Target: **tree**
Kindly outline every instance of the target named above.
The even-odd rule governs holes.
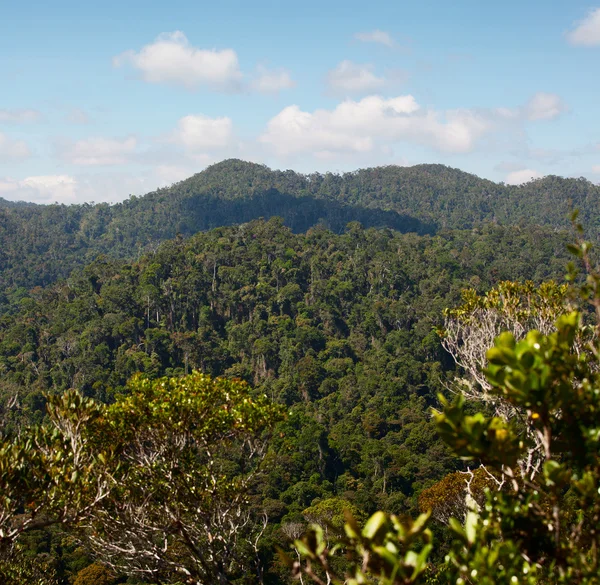
[[[492,386],[485,373],[487,362],[487,351],[502,332],[509,332],[518,340],[523,338],[529,330],[536,330],[546,335],[554,330],[556,319],[569,310],[568,286],[549,281],[537,287],[530,280],[524,283],[503,281],[484,295],[479,295],[472,288],[462,291],[463,304],[457,308],[444,310],[444,326],[440,333],[443,345],[466,376],[456,380],[457,389],[466,399],[491,406],[496,415],[508,421],[519,421],[532,445],[520,462],[520,472],[533,477],[539,471],[542,460],[542,447],[532,426],[525,416],[501,394],[492,391]]]
[[[48,420],[45,424],[24,430],[15,438],[4,439],[0,445],[0,550],[9,549],[23,532],[56,524],[73,524],[88,516],[95,507],[110,494],[115,482],[113,474],[118,468],[117,457],[118,443],[105,419],[106,407],[84,397],[76,391],[69,391],[60,396],[49,396],[47,406]]]
[[[600,412],[600,377],[595,366],[597,358],[591,353],[578,354],[574,347],[581,324],[581,314],[574,312],[559,318],[556,332],[546,336],[534,330],[518,343],[510,333],[501,334],[488,354],[490,365],[486,372],[493,392],[501,393],[509,403],[525,412],[543,447],[543,465],[541,473],[533,479],[520,475],[517,463],[529,447],[509,424],[497,417],[487,417],[482,414],[466,415],[460,397],[452,404],[446,403],[444,412],[437,415],[439,433],[462,458],[478,460],[506,477],[510,490],[490,494],[482,510],[469,512],[464,528],[455,521],[450,523],[457,537],[448,571],[465,582],[498,583],[524,582],[529,583],[598,583],[598,560],[596,552],[600,543],[597,528],[600,517],[600,461],[597,423]]]
[[[544,448],[543,470],[533,479],[519,474],[518,462],[529,447],[510,423],[499,417],[464,413],[464,397],[458,396],[452,404],[441,397],[445,411],[436,414],[438,430],[444,440],[464,459],[481,462],[506,480],[508,490],[488,491],[485,505],[479,510],[474,506],[467,514],[464,527],[456,518],[449,521],[455,539],[441,577],[451,582],[491,585],[522,583],[536,585],[540,583],[565,584],[571,583],[598,584],[599,567],[597,554],[600,538],[597,528],[600,521],[600,454],[598,449],[600,405],[600,376],[597,367],[597,350],[578,354],[574,346],[582,325],[580,312],[573,312],[558,319],[556,332],[546,336],[534,330],[518,343],[509,332],[500,335],[488,353],[490,365],[486,372],[492,392],[500,394],[513,406],[526,412]],[[363,541],[364,550],[342,541],[355,563],[366,558],[376,565],[389,557],[389,566],[395,567],[408,557],[379,542]],[[323,538],[316,528],[302,541],[304,557],[309,561],[308,575],[316,562],[326,570],[336,549],[323,546]],[[394,581],[376,567],[370,571],[374,583],[413,583],[412,577]],[[380,515],[382,525],[394,520]],[[352,578],[357,579],[360,571],[355,567]]]
[[[116,580],[113,574],[105,567],[97,563],[93,563],[78,572],[73,585],[114,585]]]
[[[0,556],[0,582],[3,585],[59,585],[60,582],[57,575],[53,561],[48,555],[38,556],[25,556],[22,549],[18,546],[13,548],[7,553]]]
[[[466,375],[464,394],[467,398],[483,402],[497,402],[499,398],[490,393],[491,386],[484,372],[487,361],[486,353],[498,335],[505,331],[510,331],[517,340],[522,339],[528,331],[534,329],[546,334],[554,330],[556,319],[568,309],[568,286],[549,281],[537,286],[531,281],[523,282],[503,281],[482,296],[473,289],[462,290],[462,303],[458,308],[444,310],[444,324],[440,332],[443,347],[450,353],[456,363]]]
[[[459,518],[463,520],[470,509],[481,506],[485,500],[485,488],[493,488],[500,484],[502,480],[496,478],[487,471],[484,467],[480,466],[472,471],[459,471],[449,474],[432,486],[422,491],[418,498],[420,512],[430,511],[433,519],[445,524],[449,523],[450,518]]]
[[[270,428],[283,412],[263,395],[254,395],[245,383],[235,380],[215,379],[196,372],[182,378],[164,378],[152,381],[137,375],[128,383],[127,392],[108,408],[72,390],[59,397],[48,397],[49,422],[29,429],[15,439],[5,439],[0,447],[0,542],[7,552],[23,532],[57,523],[74,526],[81,537],[106,565],[126,574],[158,579],[183,578],[194,584],[229,583],[231,578],[247,567],[241,549],[254,546],[265,527],[259,506],[254,505],[252,492],[267,446]]]
[[[106,565],[124,573],[157,580],[179,577],[197,585],[230,583],[232,578],[250,568],[241,551],[246,546],[251,546],[264,528],[253,505],[251,492],[267,447],[268,432],[282,411],[263,396],[253,396],[247,384],[237,380],[215,379],[194,371],[190,376],[152,380],[137,376],[128,383],[127,394],[106,410],[110,425],[121,438],[120,456],[122,463],[117,482],[110,497],[99,506],[85,526],[84,536],[95,553]]]

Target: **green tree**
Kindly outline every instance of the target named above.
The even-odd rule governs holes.
[[[94,507],[107,497],[113,487],[118,443],[105,420],[106,407],[82,396],[77,391],[69,391],[62,395],[49,397],[47,403],[48,419],[45,424],[25,429],[15,439],[7,438],[0,443],[0,549],[10,547],[23,532],[57,524],[72,524],[89,515]]]
[[[252,569],[252,557],[246,555],[263,528],[260,507],[253,506],[252,487],[256,482],[267,447],[268,432],[282,412],[262,395],[253,395],[246,383],[233,380],[217,379],[195,372],[182,378],[162,378],[154,381],[138,376],[129,381],[126,394],[107,410],[107,418],[115,432],[121,437],[120,457],[123,462],[112,495],[96,508],[86,527],[86,539],[93,551],[108,565],[123,573],[156,579],[184,578],[198,584],[226,583],[246,570]]]
[[[154,579],[184,578],[198,584],[229,583],[232,578],[252,567],[253,557],[248,554],[264,529],[263,514],[252,493],[267,447],[269,431],[282,414],[281,409],[240,381],[217,379],[195,372],[189,376],[151,381],[138,375],[128,383],[127,392],[108,408],[71,390],[60,397],[48,397],[49,421],[12,439],[5,439],[0,449],[0,541],[7,549],[26,531],[58,523],[75,526],[86,543],[106,565],[124,573]]]
[[[15,546],[7,553],[0,555],[0,582],[3,585],[59,585],[59,580],[53,559],[48,555],[27,556],[21,547]]]
[[[494,391],[485,369],[488,364],[487,352],[501,332],[509,332],[518,340],[522,339],[528,331],[536,330],[546,335],[554,330],[556,321],[560,315],[568,312],[571,305],[568,285],[547,281],[538,286],[530,281],[523,282],[503,281],[481,296],[473,288],[462,291],[462,306],[444,311],[444,326],[440,333],[443,346],[452,356],[464,376],[456,380],[456,391],[462,394],[467,400],[491,407],[496,415],[507,421],[514,421],[522,427],[527,436],[529,447],[519,462],[520,473],[534,477],[539,472],[543,459],[543,446],[537,432],[523,411],[510,402],[504,394]],[[578,345],[581,349],[584,333],[582,329]]]
[[[73,584],[74,585],[114,585],[116,580],[113,574],[105,567],[97,563],[93,563],[78,572]]]

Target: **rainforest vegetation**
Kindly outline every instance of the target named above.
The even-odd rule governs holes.
[[[119,204],[49,205],[17,204],[0,199],[0,310],[5,310],[12,294],[18,295],[35,286],[45,286],[69,275],[74,268],[85,266],[99,254],[106,254],[113,258],[136,260],[146,251],[154,251],[159,242],[181,235],[186,237],[203,230],[278,216],[297,234],[319,224],[337,233],[344,232],[347,222],[358,221],[365,227],[387,227],[398,231],[433,235],[442,230],[479,228],[486,223],[508,226],[544,226],[552,230],[569,230],[568,214],[577,207],[588,234],[595,237],[600,233],[600,222],[597,211],[600,205],[600,187],[584,179],[567,179],[551,176],[519,186],[501,185],[443,165],[392,166],[366,169],[340,175],[330,173],[303,175],[290,171],[273,171],[262,165],[227,159],[184,181],[141,197],[133,196]]]
[[[593,319],[598,294],[589,247],[569,232],[569,210],[578,207],[589,238],[598,239],[600,189],[587,181],[550,177],[518,187],[500,185],[443,166],[386,167],[342,175],[301,175],[237,161],[226,161],[171,187],[115,205],[47,206],[0,204],[0,421],[4,446],[0,450],[0,574],[7,584],[176,583],[291,583],[294,578],[326,583],[335,578],[386,583],[593,583],[598,509],[597,445]],[[456,348],[470,347],[465,331],[481,322],[494,323],[493,335],[478,343],[479,357],[472,370],[456,367]],[[560,287],[574,253],[584,272],[570,271],[570,288]],[[505,328],[513,337],[500,337],[487,362],[486,352]],[[465,506],[465,489],[476,504]]]

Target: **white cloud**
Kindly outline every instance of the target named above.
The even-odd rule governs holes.
[[[376,30],[364,32],[360,32],[355,34],[355,38],[360,41],[365,42],[369,42],[381,44],[390,48],[394,47],[396,43],[395,42],[389,33],[376,29]]]
[[[0,109],[0,122],[19,123],[27,123],[39,121],[42,117],[40,111],[29,109]]]
[[[204,85],[216,90],[235,91],[239,89],[242,76],[236,52],[231,49],[201,49],[191,46],[183,31],[161,34],[154,42],[143,47],[137,52],[132,50],[124,52],[113,59],[113,66],[118,67],[128,64],[140,71],[144,80],[148,82],[181,85],[189,89]]]
[[[572,45],[581,46],[600,46],[600,8],[597,8],[590,11],[586,18],[577,23],[577,26],[571,31],[567,33],[567,39]]]
[[[348,60],[344,60],[337,65],[334,69],[328,72],[327,77],[327,83],[330,90],[335,93],[350,94],[374,92],[381,88],[386,84],[386,80],[382,77],[378,77],[372,72],[373,66],[368,64],[364,65],[356,64]]]
[[[30,176],[23,179],[0,177],[0,197],[12,200],[24,200],[43,204],[52,203],[63,203],[68,204],[95,201],[117,202],[126,198],[131,194],[142,195],[161,187],[165,187],[184,179],[200,171],[208,164],[216,162],[220,157],[216,158],[202,155],[183,157],[179,154],[177,161],[164,164],[153,164],[144,169],[136,169],[102,170],[102,172],[85,172],[73,174]]]
[[[542,178],[544,175],[537,171],[532,169],[520,169],[522,170],[517,170],[510,173],[506,176],[505,183],[512,185],[518,185],[529,182],[534,179]]]
[[[550,93],[538,92],[531,98],[525,106],[523,114],[529,121],[542,120],[548,120],[556,118],[568,109],[566,105],[558,95]]]
[[[544,92],[538,92],[529,99],[525,105],[515,108],[500,107],[493,110],[496,116],[507,121],[527,121],[550,120],[555,119],[568,110],[567,104],[556,94]]]
[[[121,165],[129,162],[130,156],[136,151],[137,141],[135,137],[129,137],[122,140],[99,137],[95,137],[77,141],[73,143],[63,145],[59,147],[59,156],[68,163],[81,166],[92,166]]]
[[[600,174],[600,164],[598,165],[594,165],[592,168],[592,172],[595,174]]]
[[[178,121],[177,129],[173,132],[169,138],[170,142],[178,143],[192,151],[202,151],[226,148],[231,145],[233,138],[233,124],[231,119],[227,117],[213,118],[202,115],[189,115],[182,118]]]
[[[75,203],[76,195],[77,181],[72,177],[68,175],[46,175],[44,176],[34,176],[28,177],[22,180],[17,180],[8,178],[0,179],[0,196],[6,197],[13,200],[23,200],[41,203]]]
[[[282,68],[274,70],[270,70],[263,66],[257,66],[257,74],[250,84],[251,89],[260,93],[277,93],[280,91],[294,87],[295,83],[292,78],[288,70]]]
[[[192,172],[186,174],[182,173],[175,178],[175,170],[154,168],[141,172],[130,171],[116,172],[86,173],[74,175],[58,175],[32,176],[19,180],[11,178],[0,178],[0,196],[12,200],[24,200],[43,204],[54,203],[63,203],[67,204],[100,201],[114,202],[121,201],[131,194],[141,195],[151,191],[160,186],[166,186],[179,179],[189,176]]]
[[[335,153],[364,153],[383,148],[396,142],[405,141],[426,145],[440,151],[455,153],[467,152],[473,149],[478,139],[490,129],[491,123],[483,114],[470,110],[450,110],[443,113],[421,110],[413,96],[407,95],[388,99],[377,96],[370,96],[358,101],[346,100],[332,110],[317,110],[311,113],[302,111],[297,105],[287,107],[269,121],[265,132],[259,137],[259,141],[271,147],[276,153],[284,156],[310,152],[320,157],[327,157]]]
[[[83,125],[88,124],[91,120],[85,111],[79,108],[72,108],[66,117],[67,121],[74,124]]]
[[[0,160],[6,159],[7,160],[14,160],[28,158],[32,153],[26,143],[22,140],[14,140],[0,132]]]

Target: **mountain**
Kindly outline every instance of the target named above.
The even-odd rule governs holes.
[[[37,204],[23,201],[10,201],[0,197],[0,208],[6,208],[25,207],[30,206],[28,207],[34,206]]]
[[[171,187],[115,205],[0,207],[0,258],[5,307],[0,312],[0,418],[3,433],[13,437],[27,424],[43,421],[47,395],[73,388],[108,404],[124,392],[126,379],[138,371],[150,378],[181,375],[195,368],[211,375],[246,379],[256,392],[284,405],[288,414],[273,432],[268,467],[256,488],[256,503],[269,517],[259,549],[268,584],[283,585],[289,582],[274,552],[290,525],[303,526],[312,507],[351,506],[364,517],[379,509],[401,515],[417,515],[422,491],[463,466],[437,436],[431,414],[438,393],[447,389],[455,367],[435,331],[443,322],[443,308],[456,306],[465,287],[486,291],[503,279],[543,281],[563,278],[569,238],[558,200],[574,193],[588,219],[594,217],[596,190],[590,183],[556,179],[519,188],[506,187],[442,166],[368,169],[344,175],[301,175],[236,161],[226,161]],[[61,530],[33,531],[20,540],[30,559],[49,559],[61,572],[62,583],[92,561],[76,540],[70,545]],[[220,223],[237,223],[256,215],[283,217],[207,229]],[[365,229],[359,224],[397,228]],[[444,562],[444,547],[434,562]]]
[[[539,225],[561,230],[569,227],[568,216],[573,207],[581,209],[580,217],[591,237],[600,234],[600,188],[583,179],[567,179],[551,176],[517,187],[498,184],[458,170],[440,165],[394,166],[371,168],[343,174],[300,174],[293,171],[274,171],[262,165],[236,160],[226,160],[174,185],[113,205],[28,205],[0,202],[0,306],[21,287],[43,286],[65,277],[74,269],[102,254],[117,258],[133,259],[163,241],[179,234],[187,236],[216,227],[243,223],[262,217],[280,216],[294,232],[302,232],[319,223],[340,234],[348,222],[358,221],[366,227],[386,227],[406,233],[433,234],[445,229],[469,229],[487,222],[505,225]]]

